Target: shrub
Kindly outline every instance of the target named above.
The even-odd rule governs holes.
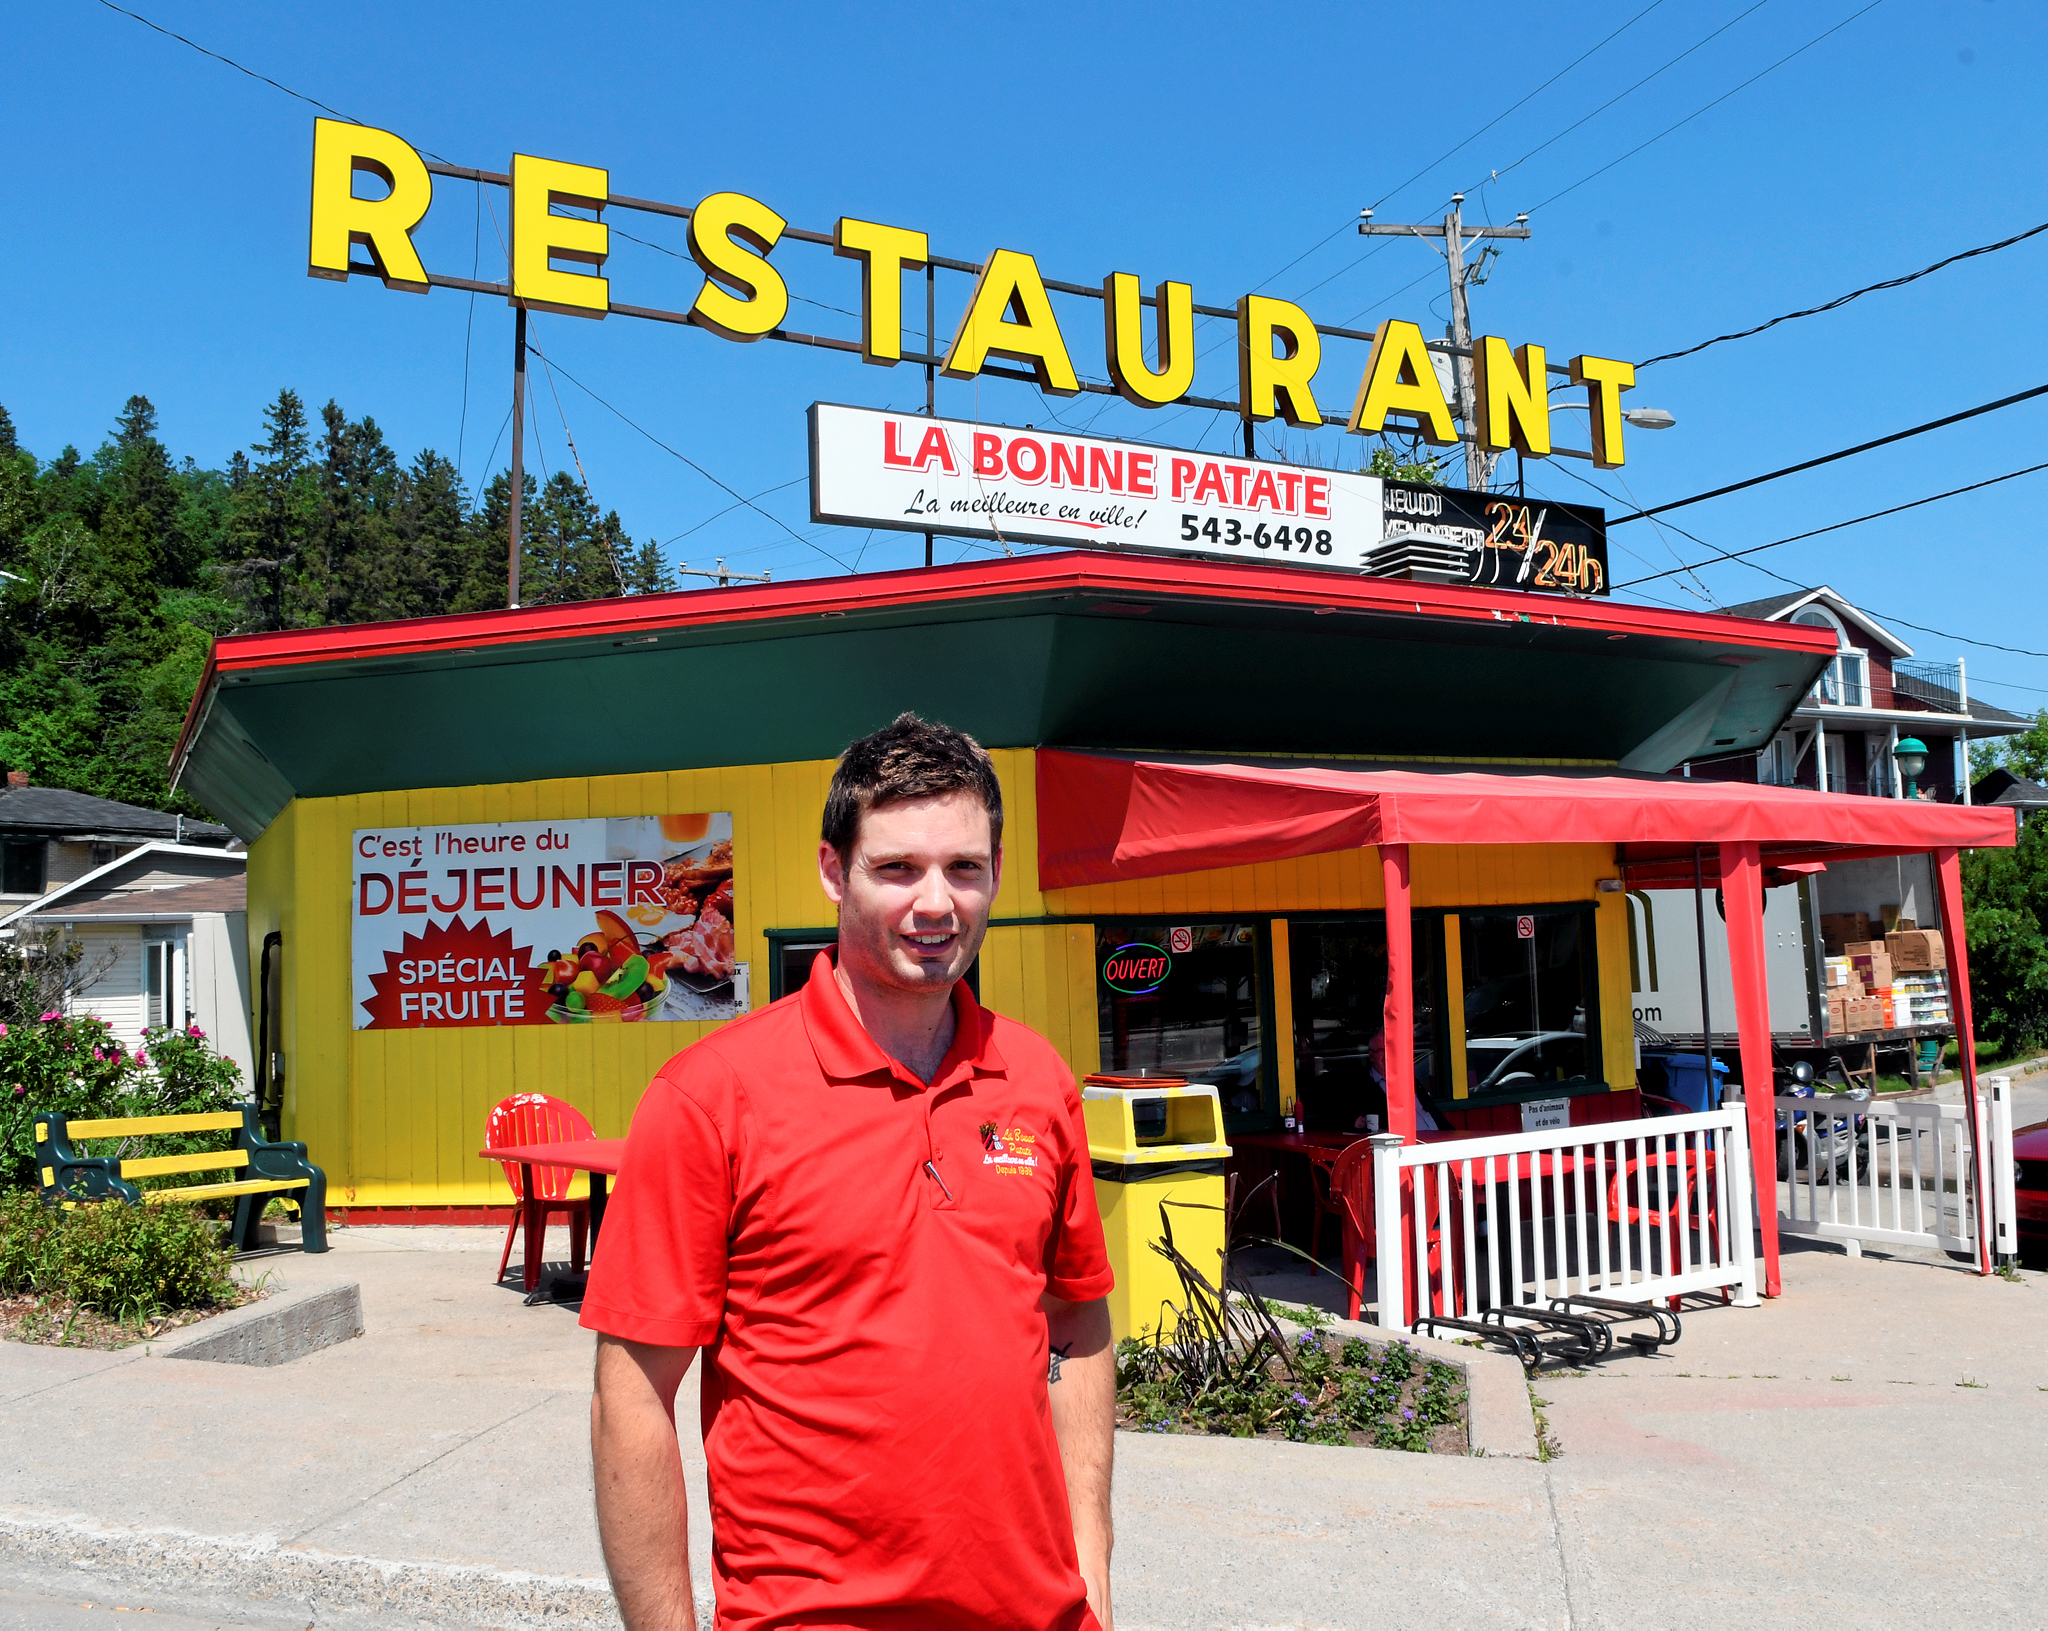
[[[234,1063],[214,1052],[197,1026],[182,1032],[159,1029],[146,1032],[143,1048],[130,1053],[103,1020],[88,1014],[66,1015],[50,1010],[25,1024],[0,1024],[0,1186],[35,1185],[34,1125],[37,1117],[54,1112],[71,1117],[112,1117],[211,1112],[227,1108],[242,1098],[240,1072]],[[220,1134],[183,1134],[95,1146],[91,1153],[128,1155],[189,1153],[223,1146]],[[144,1187],[175,1185],[188,1180],[176,1176],[142,1181]]]
[[[0,1195],[0,1292],[57,1295],[113,1318],[138,1321],[163,1313],[217,1303],[233,1293],[232,1252],[223,1244],[219,1225],[185,1202],[133,1207],[114,1201],[61,1211],[45,1207],[32,1192],[18,1190]]]

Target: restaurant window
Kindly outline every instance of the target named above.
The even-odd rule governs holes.
[[[1527,1092],[1548,1086],[1600,1081],[1592,909],[1509,910],[1464,914],[1459,918],[1467,1084],[1471,1095]]]
[[[818,954],[836,947],[839,935],[835,929],[768,932],[771,945],[771,1001],[795,994],[808,983]],[[963,977],[971,994],[980,999],[978,954]]]
[[[1385,1114],[1383,1031],[1386,996],[1387,950],[1383,915],[1291,920],[1288,925],[1297,1097],[1305,1125],[1312,1130],[1368,1131],[1385,1127]],[[1436,991],[1440,923],[1429,913],[1413,916],[1412,1005],[1415,1086],[1425,1111],[1436,1101],[1438,1088],[1436,1015],[1440,1007]]]
[[[1178,1076],[1215,1085],[1225,1108],[1239,1113],[1262,1108],[1261,1008],[1259,938],[1255,924],[1235,921],[1166,925],[1125,921],[1099,924],[1095,931],[1101,1066],[1109,1074]]]

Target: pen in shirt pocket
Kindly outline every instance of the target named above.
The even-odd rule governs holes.
[[[924,1164],[924,1168],[938,1184],[946,1199],[950,1201],[954,1198],[949,1188],[940,1174],[933,1161],[928,1159]]]

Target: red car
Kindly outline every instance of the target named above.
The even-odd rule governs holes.
[[[2015,1131],[2013,1145],[2015,1161],[2016,1209],[2021,1259],[2032,1264],[2048,1264],[2048,1121]]]

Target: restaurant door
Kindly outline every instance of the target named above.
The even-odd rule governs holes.
[[[1385,1129],[1383,1026],[1388,961],[1384,917],[1374,913],[1333,918],[1293,919],[1288,924],[1297,1103],[1306,1128],[1321,1131],[1369,1131]],[[1417,1094],[1424,1105],[1434,1096],[1438,1077],[1437,986],[1441,979],[1440,925],[1429,913],[1413,917],[1413,1004]]]

